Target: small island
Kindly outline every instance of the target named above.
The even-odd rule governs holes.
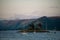
[[[26,30],[22,30],[18,32],[48,32],[50,31],[44,30],[42,30],[42,24],[41,26],[40,22],[36,28],[35,27],[33,23],[31,24],[30,24],[28,29]]]

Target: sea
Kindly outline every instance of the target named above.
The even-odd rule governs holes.
[[[5,31],[0,31],[0,40],[60,40],[60,31],[54,31],[48,30],[51,32],[29,32],[23,33],[25,32],[19,32],[19,30],[7,30]]]

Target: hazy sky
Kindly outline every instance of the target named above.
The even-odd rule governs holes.
[[[60,16],[60,0],[0,0],[0,18],[7,19],[12,19],[17,18],[24,19],[35,18],[43,16]]]

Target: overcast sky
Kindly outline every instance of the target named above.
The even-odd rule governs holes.
[[[16,18],[23,19],[36,18],[43,16],[60,16],[60,0],[0,0],[0,18],[7,19],[15,19]]]

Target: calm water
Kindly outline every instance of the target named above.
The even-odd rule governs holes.
[[[38,33],[40,32],[36,33],[35,32],[31,33],[22,33],[17,31],[19,30],[15,30],[13,31],[0,31],[0,40],[60,40],[60,31],[52,31],[49,33]]]

